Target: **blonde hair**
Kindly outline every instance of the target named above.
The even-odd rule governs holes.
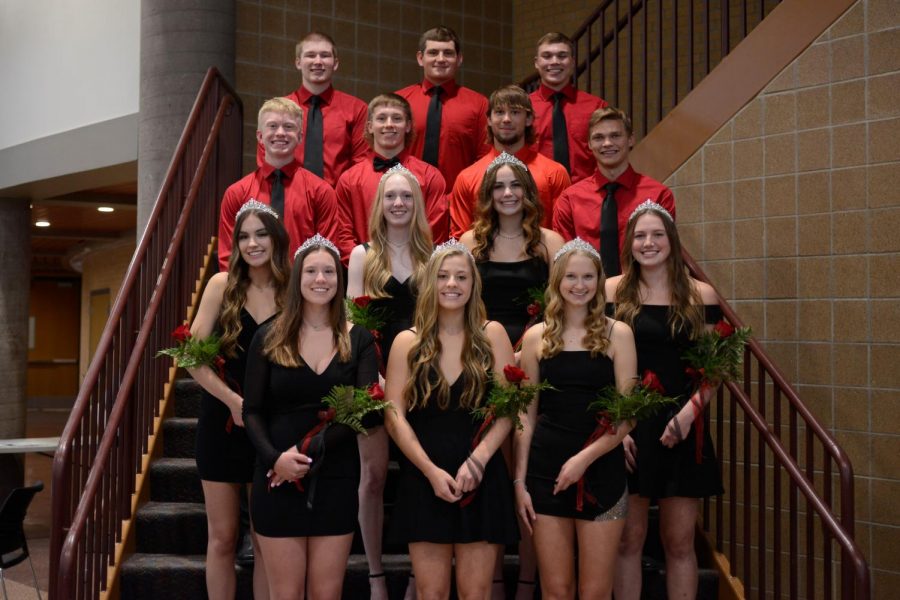
[[[257,120],[257,129],[261,131],[263,128],[263,114],[270,112],[285,115],[292,117],[300,124],[302,124],[302,108],[292,101],[286,98],[277,97],[265,101],[259,110]]]
[[[246,293],[250,284],[249,267],[239,250],[239,240],[243,224],[250,215],[257,216],[271,238],[271,247],[269,265],[275,290],[275,301],[279,311],[284,305],[290,269],[288,256],[289,248],[289,237],[281,221],[265,211],[254,209],[245,209],[236,219],[232,237],[232,250],[228,264],[228,275],[219,317],[222,333],[220,339],[220,350],[225,356],[233,358],[237,356],[238,345],[237,341],[242,329],[241,318],[241,310],[246,301]]]
[[[403,177],[409,184],[413,198],[412,218],[409,227],[409,247],[413,272],[413,283],[417,280],[432,251],[432,236],[425,212],[423,195],[419,183],[412,173],[400,171],[381,177],[371,209],[369,221],[369,242],[363,272],[363,293],[374,299],[390,297],[384,290],[392,273],[386,223],[383,210],[384,197],[387,181],[396,176]]]
[[[632,252],[637,222],[641,217],[649,214],[657,216],[661,221],[669,241],[670,251],[666,264],[669,285],[671,292],[671,304],[669,308],[667,318],[673,338],[679,330],[686,329],[693,340],[703,332],[704,320],[703,303],[698,290],[689,275],[683,259],[682,249],[677,229],[671,217],[652,207],[646,207],[635,212],[629,220],[624,235],[624,244],[621,255],[621,263],[623,267],[623,275],[616,289],[616,296],[614,300],[616,304],[615,318],[624,322],[633,328],[636,315],[640,312],[642,304],[640,294],[641,269]]]
[[[287,302],[267,332],[263,352],[271,361],[281,366],[293,368],[305,365],[299,352],[304,301],[301,290],[301,282],[303,263],[308,256],[315,252],[325,252],[334,259],[337,278],[337,290],[330,303],[329,320],[333,334],[333,341],[341,362],[347,362],[351,356],[350,341],[346,323],[346,309],[344,301],[344,291],[345,287],[343,269],[338,255],[323,245],[311,245],[296,256],[291,271]]]
[[[568,263],[572,256],[577,255],[587,257],[596,269],[598,279],[596,295],[588,302],[588,311],[585,318],[586,333],[581,343],[594,357],[606,351],[610,343],[607,331],[607,320],[605,314],[605,299],[604,288],[605,278],[599,256],[584,250],[572,249],[556,259],[551,267],[549,281],[545,296],[546,304],[544,315],[545,328],[542,333],[541,357],[550,358],[562,351],[564,344],[562,335],[565,324],[565,303],[559,291],[560,285],[565,274]]]
[[[463,368],[461,377],[465,377],[466,387],[460,399],[460,405],[466,410],[479,406],[482,402],[486,393],[489,373],[493,365],[493,355],[490,343],[484,331],[486,312],[481,297],[481,280],[473,258],[468,252],[457,247],[450,247],[436,250],[427,264],[420,283],[414,321],[416,337],[407,358],[410,376],[404,388],[404,395],[410,408],[424,408],[433,392],[437,392],[438,406],[443,409],[448,407],[450,386],[437,366],[440,360],[442,349],[438,333],[438,316],[439,312],[437,282],[438,272],[447,258],[458,256],[464,257],[472,275],[472,286],[471,295],[464,309],[464,340],[461,358]]]

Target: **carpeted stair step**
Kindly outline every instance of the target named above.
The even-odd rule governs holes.
[[[197,418],[200,413],[200,402],[202,395],[202,389],[200,385],[191,378],[183,378],[175,381],[175,407],[174,416],[184,418]]]
[[[198,418],[185,418],[179,417],[165,419],[162,426],[163,436],[163,455],[168,458],[191,458],[195,457],[196,434]]]
[[[169,553],[185,555],[196,554],[205,554],[207,543],[207,520],[205,506],[201,503],[171,502],[149,502],[140,507],[136,516],[136,551],[145,554],[165,554]]]
[[[150,483],[150,500],[161,502],[204,502],[201,484],[197,471],[195,459],[191,458],[161,458],[152,462],[149,469]]]
[[[146,554],[136,553],[129,557],[123,564],[120,573],[120,591],[122,600],[197,599],[207,599],[205,577],[205,555]],[[237,599],[252,599],[252,569],[237,567]]]

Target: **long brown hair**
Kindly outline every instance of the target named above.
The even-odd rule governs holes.
[[[438,316],[439,310],[437,284],[438,272],[446,259],[455,256],[463,256],[468,264],[472,278],[472,291],[464,312],[464,327],[465,337],[461,358],[463,369],[461,377],[465,377],[466,386],[459,403],[466,409],[474,408],[483,401],[490,370],[493,365],[493,355],[490,343],[484,331],[486,312],[481,297],[481,280],[472,256],[458,246],[437,249],[429,260],[420,282],[414,321],[416,337],[407,358],[410,375],[404,387],[404,394],[410,409],[426,406],[432,393],[436,390],[439,408],[446,408],[449,403],[449,384],[437,366],[440,360],[442,349],[438,333]]]
[[[413,199],[412,219],[409,225],[409,248],[412,265],[412,282],[416,281],[428,260],[432,250],[432,234],[426,217],[422,192],[419,183],[413,174],[408,171],[399,171],[382,177],[379,183],[371,210],[369,221],[369,242],[363,272],[363,293],[374,299],[389,297],[385,289],[392,272],[387,236],[387,226],[383,212],[385,188],[388,180],[394,176],[400,176],[406,179],[412,191]]]
[[[239,347],[237,340],[242,329],[241,320],[241,310],[246,301],[246,293],[250,284],[249,267],[239,250],[240,237],[242,225],[250,215],[256,216],[261,222],[272,241],[269,264],[277,309],[281,310],[284,305],[290,268],[288,257],[289,245],[289,237],[281,221],[266,211],[254,209],[245,209],[236,219],[232,237],[232,249],[228,265],[228,275],[223,297],[219,320],[222,331],[220,339],[220,349],[225,356],[235,358]]]
[[[623,267],[623,276],[617,287],[615,300],[616,306],[615,316],[617,320],[623,321],[633,328],[635,318],[641,309],[640,283],[641,279],[641,266],[634,257],[632,250],[637,222],[642,217],[649,214],[657,216],[663,224],[670,246],[670,252],[666,262],[668,281],[671,292],[671,304],[668,311],[668,322],[673,336],[681,329],[687,329],[692,339],[697,337],[703,330],[704,319],[700,294],[690,277],[683,259],[681,244],[677,229],[671,216],[654,207],[645,207],[635,212],[629,220],[625,232],[621,260]]]
[[[550,270],[549,282],[546,293],[546,308],[544,314],[545,327],[542,333],[541,357],[550,358],[562,351],[564,344],[562,336],[565,325],[565,302],[559,291],[568,263],[572,256],[577,255],[588,257],[597,270],[597,293],[588,303],[588,310],[585,320],[586,333],[581,342],[593,357],[605,352],[609,346],[609,342],[605,312],[604,274],[599,256],[594,253],[575,248],[557,256]]]
[[[515,163],[498,163],[488,168],[482,181],[476,205],[473,226],[474,247],[472,253],[478,261],[488,260],[490,251],[499,227],[499,217],[494,207],[493,190],[500,168],[506,166],[510,168],[516,178],[523,186],[522,204],[523,208],[522,225],[527,254],[532,257],[545,255],[547,249],[541,250],[542,242],[540,224],[543,218],[543,207],[534,179],[528,171]]]
[[[288,288],[287,300],[283,309],[273,322],[267,333],[263,353],[273,362],[285,367],[300,367],[304,364],[299,352],[304,301],[301,289],[302,270],[305,259],[314,252],[326,252],[334,259],[337,279],[337,290],[330,303],[329,320],[333,334],[333,340],[341,363],[350,360],[350,342],[346,324],[346,308],[344,300],[345,280],[339,257],[334,251],[323,245],[315,244],[307,247],[295,257]]]

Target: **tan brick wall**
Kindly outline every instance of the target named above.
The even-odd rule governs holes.
[[[452,27],[461,37],[464,60],[459,79],[461,83],[486,95],[508,82],[512,66],[512,0],[500,0],[488,3],[475,0],[446,0],[440,2],[368,0],[237,0],[236,87],[244,102],[245,118],[244,147],[246,172],[254,167],[255,122],[256,112],[264,99],[289,93],[300,86],[300,77],[294,65],[294,46],[308,31],[317,30],[330,34],[336,41],[340,63],[335,79],[335,87],[368,101],[377,94],[398,89],[423,78],[415,58],[419,37],[423,31],[440,24]]]
[[[900,322],[900,88],[900,15],[896,0],[861,0],[770,84],[669,180],[678,201],[679,227],[687,247],[757,335],[800,394],[851,457],[857,477],[857,538],[873,570],[874,598],[891,596],[900,580],[900,507],[895,500],[900,490]]]

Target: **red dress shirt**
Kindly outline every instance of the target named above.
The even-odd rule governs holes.
[[[566,119],[569,153],[570,176],[574,183],[591,176],[597,168],[596,160],[588,146],[588,128],[590,117],[597,109],[607,107],[608,103],[601,98],[576,89],[571,84],[559,91],[566,95],[563,101],[563,113]],[[534,127],[537,138],[536,147],[541,154],[553,159],[553,121],[554,95],[556,91],[542,84],[530,97],[534,112]]]
[[[373,163],[376,153],[370,152],[366,159],[356,164],[342,174],[335,189],[339,208],[343,221],[349,224],[356,244],[369,241],[368,222],[377,188],[384,173],[375,170]],[[440,172],[433,166],[403,151],[395,157],[400,163],[414,174],[422,190],[426,212],[435,244],[445,242],[448,237],[449,221],[445,181]]]
[[[366,103],[355,97],[330,87],[320,95],[323,131],[323,179],[334,188],[341,173],[365,158],[369,148],[364,138],[368,107]],[[310,108],[308,101],[313,94],[302,86],[286,97],[303,108],[303,117],[302,130],[304,134],[294,153],[296,159],[302,166],[304,158],[306,125]],[[258,143],[257,148],[257,165],[261,167],[264,163],[264,147]]]
[[[458,238],[471,227],[480,189],[484,175],[489,165],[501,152],[492,147],[490,152],[459,174],[450,197],[450,225],[451,235]],[[551,227],[554,204],[557,198],[571,183],[568,173],[562,165],[536,152],[532,147],[525,146],[514,154],[526,165],[536,184],[544,211],[542,226]]]
[[[345,265],[355,244],[350,233],[349,226],[341,219],[334,191],[329,185],[315,175],[304,169],[295,160],[281,169],[285,176],[285,215],[281,215],[290,239],[290,257],[306,239],[318,233],[332,241],[338,248]],[[237,210],[247,201],[252,198],[266,204],[271,204],[272,174],[276,169],[267,163],[227,188],[222,200],[218,236],[218,250],[220,270],[227,270]]]
[[[458,173],[485,154],[491,148],[486,142],[486,136],[488,101],[484,96],[468,88],[459,85],[454,81],[443,84],[440,144],[438,152],[438,167],[446,182],[448,189],[452,189]],[[411,107],[416,136],[414,143],[406,149],[414,156],[421,160],[424,146],[427,115],[431,96],[427,93],[434,85],[426,80],[396,91],[408,101]]]
[[[593,176],[574,184],[563,192],[557,200],[553,216],[553,228],[566,240],[570,240],[577,236],[590,243],[599,250],[601,209],[605,193],[602,188],[610,181],[597,169]],[[630,166],[615,180],[622,185],[615,192],[617,209],[620,253],[624,244],[624,233],[630,216],[638,205],[648,199],[662,205],[675,219],[675,201],[671,190],[663,184],[647,176],[638,173]]]

